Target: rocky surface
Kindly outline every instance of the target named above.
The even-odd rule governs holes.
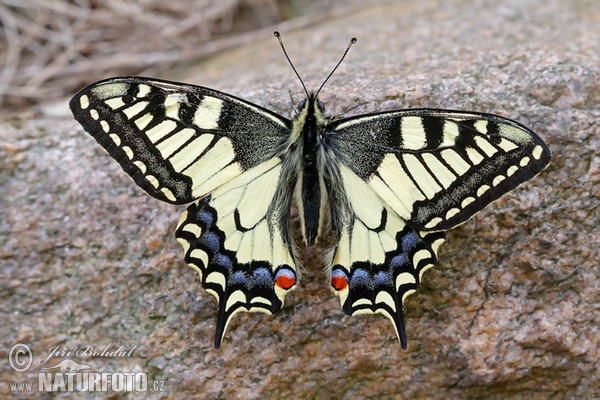
[[[144,195],[71,118],[8,119],[0,124],[0,282],[2,359],[17,342],[33,348],[33,364],[29,372],[17,373],[5,363],[0,366],[3,397],[11,391],[6,381],[37,381],[37,372],[66,358],[57,356],[41,364],[52,347],[101,349],[112,343],[132,352],[129,357],[70,357],[97,372],[146,372],[151,381],[164,381],[164,392],[138,393],[129,397],[270,398],[557,398],[598,398],[600,346],[600,138],[598,124],[600,117],[600,7],[595,1],[456,1],[443,3],[430,1],[372,6],[293,32],[283,32],[289,53],[309,88],[318,87],[340,56],[351,35],[360,39],[320,96],[331,114],[356,113],[411,107],[449,108],[497,113],[517,120],[538,132],[551,147],[555,158],[548,169],[449,234],[436,268],[426,273],[421,289],[406,302],[409,349],[402,352],[389,322],[380,316],[346,317],[329,289],[320,262],[321,248],[305,249],[305,273],[298,290],[287,298],[286,307],[275,316],[240,314],[230,326],[221,349],[212,348],[216,307],[213,298],[201,289],[195,272],[186,266],[173,232],[183,208],[162,204]],[[287,115],[291,107],[288,90],[298,102],[303,91],[285,61],[273,37],[206,60],[196,68],[160,77],[184,80],[226,91]]]

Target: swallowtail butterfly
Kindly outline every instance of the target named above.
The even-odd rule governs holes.
[[[533,131],[514,121],[491,114],[433,109],[412,109],[382,112],[329,120],[317,95],[354,43],[354,38],[338,63],[316,93],[309,94],[301,79],[306,95],[292,120],[236,97],[209,88],[143,77],[117,77],[99,81],[79,91],[69,103],[75,118],[120,165],[139,187],[157,199],[174,204],[192,203],[181,217],[175,236],[183,247],[186,262],[199,273],[202,286],[219,301],[214,345],[218,348],[232,316],[239,312],[276,313],[283,305],[285,295],[298,284],[298,255],[291,236],[290,220],[292,204],[297,204],[305,243],[312,246],[324,232],[332,231],[335,242],[327,261],[332,290],[339,296],[345,314],[381,313],[391,320],[403,349],[407,344],[402,302],[418,288],[424,272],[436,263],[438,249],[445,237],[445,231],[461,224],[495,200],[542,171],[549,163],[552,155],[544,142]],[[285,56],[290,60],[276,31]]]

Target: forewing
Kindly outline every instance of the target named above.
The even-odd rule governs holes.
[[[381,313],[391,320],[403,348],[408,347],[403,314],[403,304],[406,297],[414,292],[420,284],[423,273],[437,262],[437,251],[445,236],[443,232],[420,232],[407,224],[359,177],[347,167],[342,165],[340,171],[342,190],[345,195],[345,205],[338,205],[336,216],[339,240],[334,252],[331,274],[331,286],[340,299],[344,312],[349,315],[369,313]]]
[[[120,77],[97,82],[81,90],[69,103],[75,118],[121,166],[141,188],[154,197],[167,202],[179,204],[188,203],[205,195],[231,179],[275,155],[277,147],[289,136],[290,124],[288,120],[260,107],[227,94],[203,87],[140,77]]]
[[[273,158],[247,171],[222,186],[205,198],[189,206],[181,219],[176,232],[177,239],[184,249],[186,262],[199,273],[203,287],[218,300],[217,326],[215,337],[215,347],[219,347],[232,316],[239,312],[255,312],[274,313],[282,307],[286,293],[294,287],[297,279],[296,269],[289,232],[291,193],[287,176],[282,175],[282,164],[278,158]]]
[[[341,161],[360,177],[408,224],[416,230],[433,231],[447,230],[465,221],[496,199],[542,171],[550,162],[551,154],[547,146],[533,131],[514,121],[490,114],[426,109],[415,109],[390,112],[356,117],[332,123],[328,128],[329,138]]]

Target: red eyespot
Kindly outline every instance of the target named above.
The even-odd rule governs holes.
[[[294,286],[296,280],[295,277],[291,271],[285,271],[281,270],[277,275],[275,279],[275,284],[279,287],[285,290],[287,290]]]
[[[340,291],[346,289],[348,285],[348,281],[346,276],[343,272],[339,271],[336,271],[332,276],[331,283],[334,289],[338,291]]]

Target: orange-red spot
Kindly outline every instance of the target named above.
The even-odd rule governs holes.
[[[345,276],[341,274],[337,274],[333,276],[332,275],[331,283],[335,290],[339,290],[338,291],[346,289],[348,285],[348,282]]]
[[[295,284],[295,280],[296,280],[294,276],[283,273],[276,278],[275,284],[281,288],[285,290],[289,289]]]

